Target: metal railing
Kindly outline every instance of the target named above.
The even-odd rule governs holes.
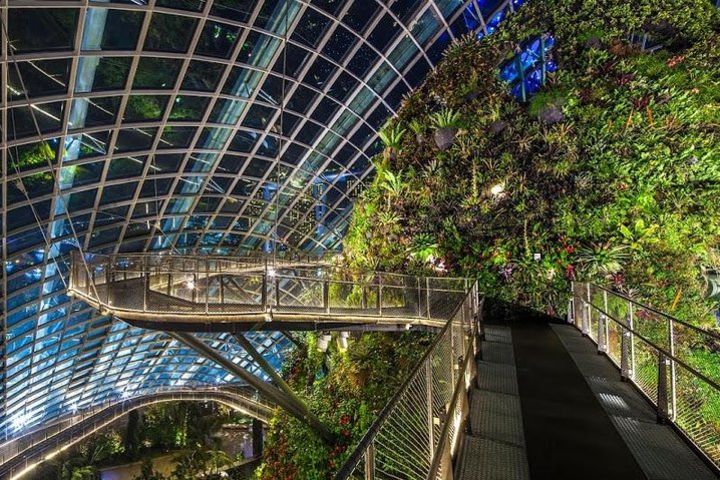
[[[337,474],[335,480],[357,479],[370,480],[393,479],[423,480],[452,479],[452,460],[459,446],[469,410],[468,392],[477,374],[476,357],[478,332],[482,331],[481,310],[482,303],[476,282],[470,289],[463,302],[454,312],[414,370],[382,412]]]
[[[248,415],[261,420],[267,423],[273,411],[274,406],[254,396],[249,396],[245,389],[205,387],[203,388],[160,388],[145,392],[141,395],[102,405],[76,414],[71,417],[18,437],[0,446],[0,478],[7,479],[18,478],[35,467],[41,462],[51,458],[61,451],[111,424],[132,410],[157,403],[172,401],[215,401],[239,410]]]
[[[568,320],[597,344],[599,352],[605,353],[620,370],[622,378],[632,382],[656,408],[658,420],[672,422],[707,458],[715,467],[720,467],[720,377],[718,367],[720,359],[720,336],[695,326],[643,304],[620,293],[589,283],[573,282]]]
[[[213,318],[242,321],[244,315],[256,322],[259,315],[269,321],[276,316],[310,314],[321,316],[399,319],[405,324],[416,320],[434,320],[437,327],[441,327],[464,297],[470,286],[468,278],[418,277],[378,272],[349,272],[324,262],[278,260],[273,263],[263,259],[152,254],[106,255],[87,254],[81,258],[79,252],[73,252],[70,280],[70,291],[102,310],[124,317],[142,316],[162,320],[162,316],[181,317],[190,322],[210,322]]]

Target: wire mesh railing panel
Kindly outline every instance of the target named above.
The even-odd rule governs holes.
[[[633,304],[632,311],[634,322],[633,329],[637,335],[642,337],[663,349],[668,351],[670,350],[667,319],[662,315],[656,313],[651,310],[640,305]]]
[[[436,478],[437,474],[451,468],[451,452],[459,439],[462,425],[467,416],[468,408],[467,386],[471,384],[474,370],[469,373],[470,365],[474,365],[475,339],[478,329],[480,303],[476,284],[466,291],[464,299],[449,316],[448,321],[409,378],[389,403],[336,476],[336,480],[355,478],[425,480]],[[405,283],[404,290],[410,292],[412,284]]]
[[[307,278],[299,278],[291,276],[277,276],[275,279],[277,298],[275,304],[276,308],[280,310],[285,307],[291,307],[300,311],[305,309],[309,311],[325,306],[324,297],[324,293],[326,286],[322,280]]]
[[[720,383],[720,370],[717,366],[720,365],[720,353],[715,345],[720,345],[720,340],[714,336],[697,328],[672,321],[674,349],[678,357],[684,361],[687,365],[701,373],[717,383]]]
[[[622,294],[598,286],[581,283],[573,283],[573,296],[576,325],[585,331],[586,320],[590,321],[589,335],[620,369],[622,375],[632,380],[636,387],[655,405],[659,418],[673,422],[720,469],[720,387],[718,366],[720,337],[713,332],[707,331],[654,309]]]
[[[592,307],[589,311],[588,334],[591,339],[597,343],[598,341],[598,332],[599,320],[601,313],[600,311]]]
[[[691,371],[679,364],[675,364],[675,369],[677,381],[677,408],[675,414],[675,421],[694,443],[699,446],[716,465],[720,467],[720,392],[702,378],[696,376]]]
[[[606,353],[616,366],[620,367],[621,363],[622,347],[622,340],[625,329],[621,324],[611,321],[606,322],[607,329],[606,327],[607,336]]]
[[[657,350],[644,341],[635,338],[635,354],[634,381],[650,400],[656,401],[658,389],[658,364],[659,358]]]

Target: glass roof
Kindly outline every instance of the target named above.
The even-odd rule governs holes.
[[[369,159],[378,149],[377,130],[394,112],[404,95],[419,84],[452,39],[471,31],[483,36],[522,1],[456,0],[212,0],[26,1],[0,8],[3,23],[2,48],[2,195],[3,323],[0,435],[11,435],[29,419],[35,422],[66,413],[70,406],[83,406],[152,386],[194,382],[231,381],[231,377],[162,334],[137,329],[100,315],[66,295],[67,252],[76,249],[104,253],[167,250],[188,253],[237,255],[252,251],[306,251],[318,253],[339,250],[354,198],[372,171]],[[277,366],[290,342],[281,334],[257,333],[257,341]],[[206,339],[239,362],[248,362],[242,349],[227,335],[210,335]]]

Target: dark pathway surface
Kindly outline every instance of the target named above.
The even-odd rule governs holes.
[[[471,396],[469,428],[461,451],[457,479],[468,480],[711,480],[719,478],[669,425],[658,425],[654,409],[630,383],[621,381],[619,371],[606,356],[598,354],[596,345],[573,326],[536,312],[486,301],[486,335],[478,362],[478,379]]]
[[[510,322],[517,369],[517,377],[530,473],[532,479],[552,478],[558,480],[564,479],[605,480],[611,479],[642,480],[646,477],[564,346],[550,326],[548,319],[537,315],[525,315]]]

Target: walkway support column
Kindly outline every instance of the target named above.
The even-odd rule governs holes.
[[[194,350],[204,357],[216,363],[228,371],[246,382],[267,398],[307,425],[329,444],[334,443],[334,437],[327,427],[320,422],[313,414],[303,412],[304,405],[297,403],[277,388],[261,380],[252,374],[221,355],[200,339],[189,333],[183,332],[165,332],[170,336]]]
[[[243,334],[240,333],[233,335],[243,349],[247,352],[260,367],[272,380],[291,400],[306,416],[311,414],[308,408],[304,403],[278,373],[269,363]]]

